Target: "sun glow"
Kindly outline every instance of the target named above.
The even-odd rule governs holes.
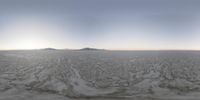
[[[18,49],[37,49],[46,47],[48,44],[45,40],[39,37],[35,36],[29,36],[31,37],[27,36],[28,37],[24,36],[25,37],[21,37],[13,41],[16,43],[12,43],[13,47],[13,48]]]
[[[54,45],[52,43],[50,40],[51,35],[54,34],[51,32],[56,32],[50,28],[49,24],[44,21],[37,19],[22,19],[20,20],[18,19],[15,21],[10,25],[9,26],[4,33],[6,34],[5,36],[6,38],[10,38],[9,42],[6,42],[6,48],[9,49],[37,49],[44,48]],[[50,46],[50,42],[51,42],[51,44]]]

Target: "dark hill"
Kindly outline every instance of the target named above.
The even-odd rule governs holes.
[[[105,49],[101,49],[91,48],[83,48],[79,50],[84,51],[98,51],[103,50]]]
[[[43,50],[58,50],[54,48],[42,48],[44,49],[40,49]]]

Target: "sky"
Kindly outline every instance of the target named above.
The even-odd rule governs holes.
[[[200,0],[0,0],[0,50],[25,49],[37,49],[51,47],[61,49],[75,49],[87,47],[116,50],[200,50],[200,4]]]

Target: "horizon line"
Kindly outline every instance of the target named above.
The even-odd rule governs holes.
[[[114,51],[200,51],[200,49],[103,49],[99,48],[101,49],[97,48],[93,48],[99,50]],[[36,49],[0,49],[0,51],[25,51],[28,50],[26,51],[37,50],[42,50],[47,48],[38,48]],[[51,49],[60,50],[80,50],[84,48],[53,48]],[[91,48],[89,47],[83,47],[86,48]]]

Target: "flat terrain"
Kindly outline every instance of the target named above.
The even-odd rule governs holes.
[[[136,100],[200,100],[200,51],[107,51],[103,50],[97,51],[81,51],[59,50],[28,50],[26,51],[0,51],[0,100],[72,100]]]

